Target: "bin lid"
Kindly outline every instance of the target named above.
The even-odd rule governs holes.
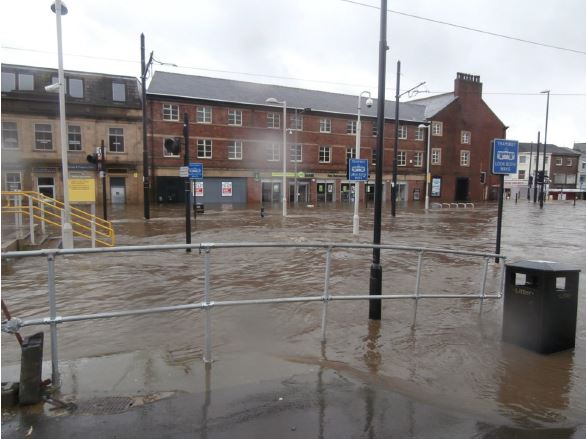
[[[555,262],[551,261],[537,260],[524,260],[520,261],[512,262],[505,265],[508,267],[534,270],[552,272],[566,272],[570,271],[575,272],[579,272],[582,270],[580,268],[563,263]]]

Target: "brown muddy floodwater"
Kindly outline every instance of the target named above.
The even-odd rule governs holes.
[[[320,303],[225,307],[213,310],[212,332],[214,358],[224,354],[271,353],[291,361],[345,370],[382,387],[387,387],[415,399],[480,416],[486,420],[517,427],[559,429],[558,437],[572,436],[584,430],[586,407],[586,202],[561,201],[547,203],[542,211],[534,203],[505,201],[502,250],[508,261],[536,259],[569,263],[581,268],[576,349],[544,356],[501,342],[502,300],[486,300],[481,311],[477,300],[449,299],[420,300],[415,323],[413,327],[414,300],[384,300],[381,325],[369,325],[367,301],[334,302],[329,304],[326,353],[320,352]],[[194,250],[190,255],[181,250],[57,257],[56,261],[58,314],[62,316],[200,302],[203,298],[203,255]],[[259,207],[211,206],[193,222],[192,242],[363,242],[372,242],[372,207],[362,208],[360,238],[352,237],[352,207],[346,206],[290,208],[289,216],[283,220],[279,206],[268,209],[266,218],[259,217]],[[325,252],[313,249],[256,249],[211,250],[211,300],[253,299],[323,294]],[[67,360],[140,350],[159,350],[201,357],[204,329],[201,311],[186,311],[156,315],[72,323],[59,325],[59,360]],[[496,230],[496,205],[491,204],[469,209],[434,209],[425,213],[421,205],[399,205],[396,219],[389,216],[390,206],[384,209],[382,243],[387,244],[445,248],[494,253]],[[111,207],[118,245],[184,243],[184,206],[153,206],[150,221],[142,220],[142,207]],[[30,258],[2,263],[2,296],[16,318],[47,317],[47,266],[44,258]],[[426,255],[421,288],[421,293],[478,293],[482,259]],[[372,251],[334,250],[331,270],[330,295],[367,294]],[[413,293],[417,261],[414,253],[382,251],[383,293]],[[18,364],[19,352],[12,336],[2,335],[2,366]],[[488,271],[487,293],[496,293],[501,269],[491,260]],[[51,357],[47,340],[45,358]]]

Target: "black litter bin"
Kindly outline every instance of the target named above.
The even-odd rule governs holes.
[[[546,354],[573,348],[575,343],[578,297],[579,275],[580,270],[565,264],[543,261],[521,261],[506,265],[502,339],[539,353]]]
[[[43,352],[44,334],[42,331],[24,339],[21,349],[21,368],[19,388],[19,404],[34,404],[40,402],[42,397],[41,392]]]

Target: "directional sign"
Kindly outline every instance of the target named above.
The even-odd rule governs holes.
[[[180,166],[182,167],[179,167],[179,176],[182,177],[188,177],[189,175],[189,171],[188,167],[184,166]]]
[[[495,139],[493,143],[492,160],[492,174],[517,174],[518,152],[518,141],[501,139]]]
[[[192,179],[203,179],[203,164],[201,163],[190,163],[189,166],[189,178]]]
[[[364,159],[349,159],[349,180],[354,181],[368,181],[368,160]]]

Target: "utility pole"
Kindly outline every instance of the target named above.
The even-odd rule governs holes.
[[[401,62],[397,60],[396,92],[395,97],[395,134],[393,158],[392,178],[391,199],[391,214],[394,218],[396,214],[397,185],[397,170],[398,148],[399,119],[400,80]]]
[[[385,91],[386,59],[386,52],[388,49],[386,38],[387,30],[387,0],[381,0],[380,17],[379,67],[378,76],[377,126],[377,141],[376,145],[377,157],[375,185],[375,202],[373,236],[373,245],[380,245],[381,241],[382,197],[382,178],[384,157],[383,159],[384,121]],[[382,295],[382,268],[380,262],[380,248],[373,248],[373,256],[370,273],[369,296],[378,296]],[[381,299],[374,299],[369,301],[369,319],[374,320],[380,320],[382,303]]]
[[[538,137],[536,149],[536,164],[535,169],[534,190],[534,195],[533,199],[534,205],[537,201],[537,191],[538,185],[537,180],[538,176],[539,164],[540,139],[540,131],[538,131]]]
[[[150,183],[148,163],[147,136],[146,98],[146,75],[148,68],[151,64],[153,59],[153,52],[151,52],[148,63],[145,64],[145,39],[144,34],[141,33],[141,74],[142,96],[142,123],[143,145],[143,182],[144,216],[145,219],[150,219]]]
[[[105,152],[104,141],[102,138],[101,142],[100,151],[99,173],[102,180],[102,196],[103,212],[103,216],[104,220],[108,220],[107,213],[107,204],[106,181],[106,175],[105,156]]]
[[[531,196],[532,178],[531,173],[532,163],[533,143],[534,142],[531,142],[530,151],[529,171],[528,172],[528,181],[527,198],[530,202]]]
[[[191,245],[191,217],[190,213],[191,197],[190,178],[188,175],[185,179],[185,210],[186,232],[186,243]],[[185,111],[183,121],[184,151],[184,166],[189,167],[189,126],[188,113]],[[191,248],[187,248],[186,252],[191,252]]]
[[[547,93],[546,119],[545,130],[544,140],[543,159],[543,163],[542,167],[543,173],[543,177],[542,182],[540,186],[540,208],[543,208],[544,200],[545,170],[546,159],[547,143],[548,118],[549,106],[549,102],[550,92],[549,90],[543,91],[540,93]]]

